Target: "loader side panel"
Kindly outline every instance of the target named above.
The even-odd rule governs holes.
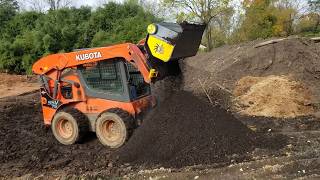
[[[86,101],[86,96],[83,88],[80,84],[80,81],[76,72],[72,69],[66,69],[62,73],[60,81],[57,83],[52,83],[55,81],[49,77],[42,78],[42,85],[40,89],[41,100],[44,122],[46,125],[50,125],[52,120],[54,116],[57,111],[65,106],[69,105],[70,103],[74,103],[84,101]],[[48,84],[48,87],[45,85]],[[55,96],[54,98],[54,94],[56,94]]]

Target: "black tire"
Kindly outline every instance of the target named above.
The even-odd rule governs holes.
[[[79,111],[75,109],[71,108],[72,109],[64,109],[56,113],[52,121],[51,127],[53,134],[55,137],[61,144],[68,145],[81,142],[86,133],[88,132],[89,128],[88,121],[83,114]]]
[[[118,148],[122,146],[129,138],[131,135],[133,131],[134,126],[134,122],[132,116],[127,112],[117,108],[115,109],[111,109],[106,112],[102,113],[99,117],[96,122],[96,134],[99,140],[102,144],[111,148]]]

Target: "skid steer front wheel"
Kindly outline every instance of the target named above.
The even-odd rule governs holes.
[[[104,113],[97,119],[96,124],[96,133],[99,140],[102,144],[111,148],[118,148],[122,146],[130,136],[133,129],[133,120],[129,113],[126,112],[120,109],[112,109]]]
[[[51,127],[53,134],[57,140],[61,143],[65,145],[69,145],[81,141],[83,137],[88,130],[88,125],[83,116],[80,112],[75,109],[71,109],[67,111],[61,111],[57,113],[54,117],[52,121]]]

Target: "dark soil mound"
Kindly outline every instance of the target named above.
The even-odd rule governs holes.
[[[245,126],[228,112],[218,107],[213,107],[208,103],[195,96],[191,93],[184,91],[177,91],[160,104],[145,120],[141,127],[137,129],[130,140],[117,154],[121,163],[135,163],[147,165],[155,165],[159,164],[164,166],[177,167],[198,164],[206,164],[222,162],[228,162],[230,157],[235,154],[244,154],[248,151],[252,151],[253,145],[252,132]]]
[[[320,46],[309,39],[301,38],[291,38],[276,43],[258,47],[255,46],[264,41],[254,41],[241,44],[229,45],[214,49],[208,53],[200,53],[196,56],[183,61],[187,83],[185,83],[186,87],[194,91],[195,92],[202,91],[197,80],[200,79],[203,83],[209,94],[217,89],[223,89],[227,96],[230,96],[235,86],[237,81],[244,77],[249,76],[257,77],[273,75],[286,75],[304,84],[313,93],[315,103],[320,103],[320,86],[318,82],[320,77]],[[225,108],[229,108],[231,103],[227,101],[220,102]],[[215,95],[215,92],[213,92],[213,99]]]
[[[59,170],[63,169],[64,173],[80,174],[89,171],[96,171],[103,170],[107,173],[110,168],[107,167],[110,160],[109,157],[112,151],[104,147],[96,140],[95,135],[88,135],[87,141],[83,144],[78,144],[67,146],[58,143],[53,136],[50,129],[46,128],[43,123],[39,97],[38,93],[3,99],[0,100],[0,164],[1,176],[17,176],[32,172],[36,174],[45,172],[49,170]]]
[[[307,39],[296,38],[294,39],[289,39],[281,41],[280,42],[259,47],[256,47],[259,42],[254,41],[246,43],[234,45],[229,45],[214,49],[208,53],[199,53],[197,56],[189,58],[184,62],[191,66],[211,73],[215,76],[217,76],[226,83],[225,85],[231,85],[234,81],[246,76],[286,75],[291,74],[300,79],[309,80],[320,77],[320,46],[316,44],[312,41]]]
[[[254,47],[247,48],[246,50],[234,57],[234,63],[230,63],[227,68],[220,72],[221,77],[229,80],[232,79],[237,79],[247,75],[256,76],[279,75],[292,75],[298,79],[302,80],[306,83],[320,77],[320,49],[312,42],[305,39],[289,39],[277,43],[264,46],[256,48]]]

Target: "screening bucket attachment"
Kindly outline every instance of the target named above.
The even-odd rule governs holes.
[[[145,46],[146,50],[149,55],[148,62],[151,67],[157,72],[157,79],[161,79],[166,76],[171,75],[176,75],[180,74],[180,70],[179,65],[177,60],[183,59],[189,57],[196,55],[201,42],[202,36],[206,26],[198,24],[190,24],[185,22],[180,24],[174,23],[170,23],[162,22],[164,23],[150,24],[147,29],[148,33],[146,40]]]
[[[193,24],[183,23],[179,24],[173,23],[159,23],[157,24],[152,24],[148,26],[147,47],[147,51],[151,52],[152,56],[164,62],[180,59],[196,55],[200,44],[205,27],[205,25]]]

